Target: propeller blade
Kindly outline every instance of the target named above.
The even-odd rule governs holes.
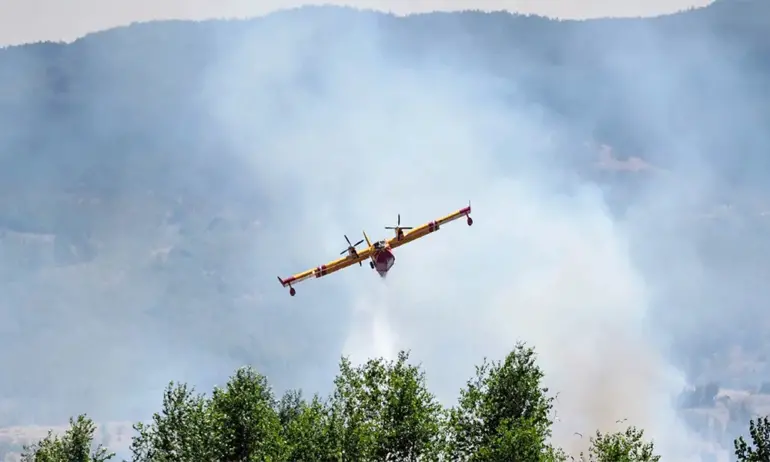
[[[362,239],[355,244],[352,244],[348,237],[345,235],[343,235],[348,244],[349,244],[348,248],[339,253],[341,254],[339,255],[343,255],[352,251],[355,251],[355,247],[359,245],[364,242],[364,239]]]
[[[397,226],[400,226],[400,212],[397,217]]]
[[[414,228],[412,227],[401,227],[400,229],[405,230],[409,230]]]
[[[398,227],[386,226],[385,229],[394,229],[392,230],[398,229]]]

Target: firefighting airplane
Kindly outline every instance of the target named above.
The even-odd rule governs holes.
[[[470,217],[471,209],[470,202],[468,206],[439,219],[415,228],[409,227],[401,227],[399,214],[396,226],[389,226],[384,228],[394,230],[395,235],[393,238],[371,243],[367,235],[363,232],[364,238],[353,245],[346,235],[344,236],[348,244],[347,249],[342,251],[340,255],[348,254],[346,256],[309,270],[296,274],[285,279],[277,277],[283,287],[289,287],[289,295],[294,296],[297,292],[292,285],[312,277],[319,278],[341,270],[357,263],[361,266],[364,260],[370,259],[369,266],[376,271],[379,275],[384,278],[395,262],[394,249],[400,246],[416,240],[439,230],[441,226],[464,216],[467,217],[468,226],[472,225],[474,220]],[[359,251],[355,248],[366,240],[367,248]]]

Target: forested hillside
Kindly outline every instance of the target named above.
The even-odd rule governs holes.
[[[169,379],[209,388],[246,363],[252,365],[280,391],[296,386],[326,395],[340,352],[375,357],[397,345],[415,349],[434,375],[442,402],[451,402],[480,357],[501,355],[520,337],[544,349],[546,372],[556,371],[556,389],[588,369],[612,384],[612,414],[586,416],[590,429],[615,420],[626,404],[659,388],[643,382],[669,366],[682,376],[675,385],[718,383],[721,390],[755,390],[770,374],[770,317],[766,315],[770,157],[770,6],[765,1],[719,1],[706,8],[658,18],[561,21],[497,13],[436,13],[402,18],[344,8],[302,8],[247,21],[156,22],[91,34],[70,44],[41,43],[0,49],[0,361],[0,425],[52,425],[85,411],[98,421],[143,419],[157,409],[157,399]],[[442,231],[423,247],[404,250],[386,286],[358,268],[338,278],[309,282],[290,300],[274,277],[319,264],[344,249],[343,233],[377,233],[399,213],[415,225],[463,205],[471,198],[480,216],[472,230]],[[653,351],[656,373],[627,374],[628,358]],[[565,349],[563,340],[578,335],[585,348]],[[595,385],[584,382],[577,403]],[[712,437],[731,444],[732,432]],[[391,333],[380,340],[380,323]]]

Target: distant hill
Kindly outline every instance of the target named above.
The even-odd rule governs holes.
[[[278,297],[272,267],[261,264],[260,254],[300,243],[278,241],[262,231],[287,210],[274,199],[298,186],[255,183],[252,161],[231,151],[232,140],[216,126],[206,104],[218,90],[201,86],[212,73],[228,85],[228,94],[270,107],[269,117],[240,120],[260,155],[285,156],[287,166],[294,162],[289,148],[271,144],[270,134],[282,131],[282,121],[302,119],[303,107],[330,90],[330,80],[339,78],[362,99],[368,92],[367,58],[434,75],[438,86],[446,70],[470,76],[483,73],[486,79],[468,92],[502,105],[512,102],[543,107],[543,117],[565,128],[555,142],[564,147],[550,165],[606,187],[609,202],[618,216],[633,213],[632,203],[667,171],[675,181],[698,161],[712,167],[714,189],[692,200],[692,217],[726,203],[737,204],[750,230],[736,243],[729,224],[684,224],[710,230],[699,235],[707,275],[719,281],[723,296],[735,303],[730,319],[742,319],[731,332],[708,333],[728,316],[706,287],[696,301],[678,292],[680,286],[667,287],[672,308],[660,311],[661,324],[677,333],[679,362],[694,364],[752,328],[756,333],[769,324],[752,318],[770,294],[758,284],[746,292],[746,274],[757,280],[769,254],[759,202],[767,200],[770,187],[770,2],[735,0],[659,18],[564,21],[499,13],[438,13],[401,17],[342,8],[301,8],[247,21],[154,22],[91,34],[71,44],[39,43],[0,50],[0,363],[9,372],[0,374],[0,396],[7,400],[0,425],[56,422],[84,410],[99,418],[134,419],[145,416],[166,380],[189,378],[207,386],[242,362],[257,363],[280,386],[312,382],[337,360],[349,314],[324,306],[300,312]],[[695,331],[684,331],[676,307],[702,304],[712,315]],[[647,101],[657,123],[640,123],[639,101]],[[237,90],[254,76],[266,76],[257,93]],[[237,67],[227,60],[246,45],[251,47]],[[228,67],[243,69],[244,75],[220,75]],[[770,346],[758,340],[747,349],[757,351]],[[287,48],[295,54],[292,62],[280,60]],[[692,365],[692,375],[703,374],[704,367]]]

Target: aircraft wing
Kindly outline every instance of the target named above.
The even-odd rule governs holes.
[[[357,252],[358,256],[354,257],[349,255],[308,270],[293,275],[284,279],[280,277],[277,277],[283,287],[290,287],[290,294],[293,296],[295,292],[293,285],[310,278],[319,278],[341,270],[370,258],[372,250],[370,247]]]
[[[470,203],[468,206],[454,212],[438,219],[422,225],[404,233],[400,239],[394,237],[388,240],[388,243],[391,248],[395,248],[413,241],[439,230],[442,225],[466,216],[469,227],[473,222],[470,216],[471,210]]]

